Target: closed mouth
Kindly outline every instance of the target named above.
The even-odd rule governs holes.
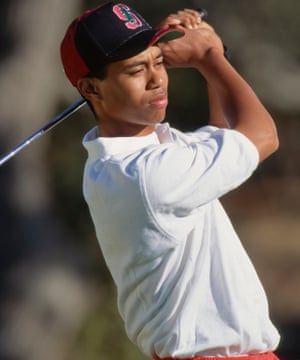
[[[168,103],[168,98],[166,92],[161,92],[163,93],[158,94],[152,98],[149,102],[150,105],[158,107],[165,107]]]

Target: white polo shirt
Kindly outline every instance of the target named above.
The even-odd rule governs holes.
[[[89,154],[85,167],[83,189],[95,227],[97,236],[107,264],[117,287],[119,312],[124,320],[128,336],[148,356],[156,354],[161,357],[222,356],[234,356],[274,350],[279,342],[279,335],[269,318],[266,296],[255,271],[218,198],[243,183],[258,166],[258,153],[254,145],[243,135],[237,131],[206,126],[188,135],[171,128],[166,124],[159,124],[153,134],[142,137],[99,138],[96,127],[87,133],[83,142]]]

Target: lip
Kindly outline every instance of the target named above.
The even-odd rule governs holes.
[[[152,98],[149,102],[150,105],[159,108],[163,108],[167,106],[168,102],[168,98],[166,94],[167,93],[163,93],[163,94],[156,95],[156,96]]]

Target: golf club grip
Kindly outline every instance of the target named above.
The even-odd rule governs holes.
[[[208,16],[208,13],[205,9],[201,8],[197,8],[196,11],[198,11],[202,20],[206,20]]]

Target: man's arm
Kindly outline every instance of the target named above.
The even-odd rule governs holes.
[[[254,143],[258,150],[261,161],[277,150],[279,144],[275,125],[271,116],[267,111],[251,88],[242,77],[238,74],[224,57],[222,53],[217,48],[211,48],[201,60],[198,58],[195,62],[195,66],[209,82],[214,88],[221,105],[223,111],[224,117],[230,128],[234,129],[241,132],[246,136]]]
[[[211,84],[207,84],[208,95],[209,109],[209,120],[208,124],[214,126],[221,128],[228,128],[229,126],[225,119],[221,104],[219,100],[218,95],[216,91]]]
[[[195,20],[197,12],[189,11],[188,15],[183,11],[171,16],[177,21],[186,17],[189,19],[184,21],[188,26],[184,25],[186,33],[184,37],[170,42],[159,45],[163,51],[166,65],[170,67],[192,67],[198,70],[205,78],[209,86],[211,107],[218,103],[217,114],[212,113],[211,124],[224,127],[224,125],[241,132],[251,140],[257,148],[261,161],[273,153],[278,147],[278,140],[276,128],[273,120],[271,116],[262,104],[252,89],[224,57],[223,52],[223,45],[221,40],[217,35],[212,27],[206,23]],[[221,124],[219,123],[220,117],[218,113],[223,113]]]

